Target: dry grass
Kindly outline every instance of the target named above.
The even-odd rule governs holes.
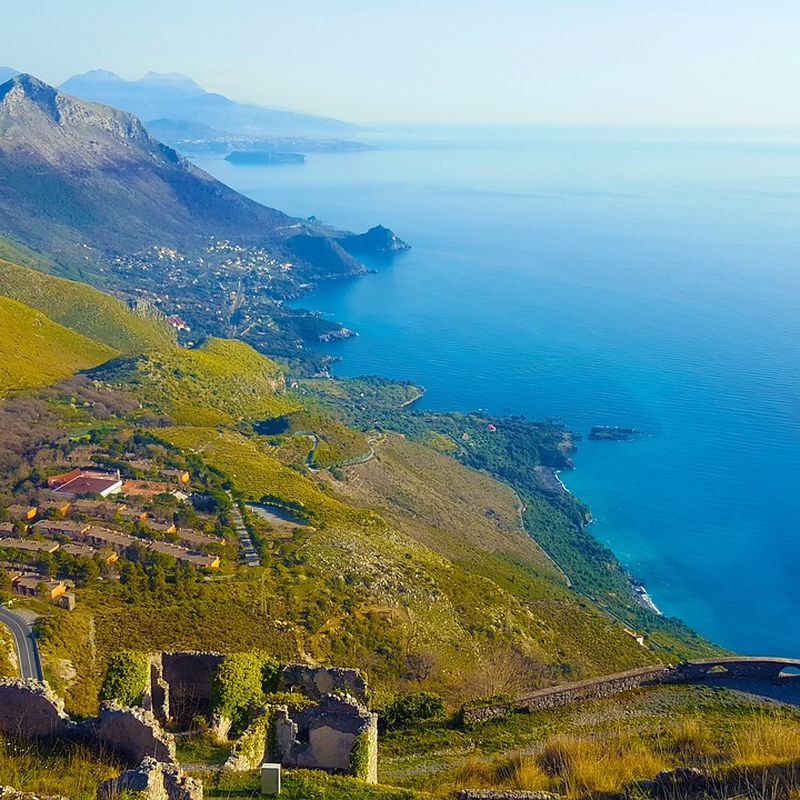
[[[766,766],[779,763],[800,757],[800,726],[787,720],[766,716],[754,719],[748,726],[737,731],[734,736],[730,749],[733,763],[742,766]]]

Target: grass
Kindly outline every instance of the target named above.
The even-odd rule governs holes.
[[[0,296],[0,393],[50,384],[68,376],[79,370],[95,366],[115,355],[116,351],[105,345],[94,341],[49,319],[40,312],[12,299]]]
[[[18,673],[15,663],[16,656],[14,647],[15,647],[10,631],[4,625],[0,624],[0,677],[17,677]]]
[[[281,797],[287,800],[348,800],[428,800],[432,796],[421,792],[379,785],[372,785],[360,780],[344,776],[337,776],[315,771],[303,770],[284,770],[282,777],[282,786]],[[256,771],[239,773],[227,773],[205,774],[201,776],[204,784],[204,798],[250,798],[261,797],[260,788],[260,774]]]
[[[764,770],[790,765],[800,755],[800,710],[735,692],[699,686],[673,686],[635,692],[622,697],[583,703],[572,707],[515,715],[511,718],[464,731],[440,723],[388,735],[381,743],[381,779],[400,785],[421,786],[441,797],[461,788],[485,788],[553,791],[573,798],[632,792],[637,781],[653,778],[661,770],[692,766],[715,776],[721,785],[752,780]]]
[[[295,410],[297,406],[283,393],[284,379],[278,365],[246,344],[236,340],[210,339],[201,347],[190,350],[177,348],[163,349],[136,356],[116,359],[94,373],[95,377],[126,390],[136,392],[150,409],[171,415],[178,423],[224,425],[243,419],[257,419],[276,416]]]
[[[0,736],[0,785],[6,785],[39,795],[55,795],[67,797],[71,800],[95,800],[98,786],[105,780],[119,774],[125,767],[108,754],[98,754],[80,745],[64,742],[42,743],[21,742]]]
[[[202,734],[179,738],[176,743],[176,752],[177,760],[182,764],[204,764],[220,766],[225,763],[231,752],[231,745],[219,743],[213,736],[207,734]]]
[[[82,283],[57,277],[2,259],[3,251],[0,247],[0,294],[17,300],[40,311],[52,320],[85,336],[121,352],[132,353],[172,345],[173,335],[166,322],[134,315],[123,302]]]

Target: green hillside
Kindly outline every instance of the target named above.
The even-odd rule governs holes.
[[[76,371],[94,366],[116,355],[116,351],[104,344],[96,342],[49,319],[38,311],[10,298],[0,297],[0,393],[48,384],[70,375]]]
[[[137,316],[130,311],[124,303],[85,284],[49,275],[0,258],[0,293],[37,309],[54,321],[123,353],[135,353],[172,344],[173,333],[165,322]]]
[[[162,349],[141,355],[116,359],[95,372],[95,377],[136,392],[151,408],[174,417],[176,421],[195,425],[228,424],[243,418],[254,419],[277,416],[295,410],[297,405],[282,396],[285,381],[280,367],[245,343],[235,340],[210,339],[202,347],[190,350],[176,348]]]

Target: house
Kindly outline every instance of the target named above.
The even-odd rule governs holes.
[[[59,549],[59,543],[51,541],[38,541],[30,539],[0,538],[0,548],[29,552],[52,553]]]
[[[134,523],[139,521],[144,522],[147,520],[148,516],[147,512],[136,508],[130,508],[126,506],[119,506],[119,513],[124,522]]]
[[[94,548],[87,544],[79,543],[68,543],[60,546],[60,551],[78,557],[92,557],[97,552]]]
[[[209,556],[190,552],[183,548],[173,544],[159,541],[155,541],[147,544],[149,550],[171,556],[180,562],[189,563],[202,568],[209,569],[215,569],[219,568],[221,562],[219,556]]]
[[[122,486],[122,491],[126,496],[152,498],[159,494],[166,494],[172,492],[172,486],[161,482],[145,480],[125,480]]]
[[[36,574],[26,574],[16,580],[12,585],[13,590],[20,594],[28,596],[39,596],[40,592],[44,591],[51,601],[60,598],[67,590],[67,585],[62,581],[52,579],[48,579]]]
[[[89,527],[88,523],[69,520],[41,520],[32,526],[33,532],[51,536],[66,536],[72,538],[80,538]]]
[[[136,511],[126,519],[125,511],[129,511],[125,505],[108,502],[84,499],[78,499],[73,502],[71,510],[73,514],[78,513],[86,516],[111,522],[119,515],[125,521],[134,521],[146,516],[144,512]],[[134,520],[129,520],[132,515]]]
[[[192,547],[200,547],[215,544],[225,545],[225,541],[223,538],[209,535],[190,529],[182,528],[178,528],[176,532],[178,538],[183,542]]]
[[[142,544],[142,540],[125,533],[111,530],[97,526],[90,526],[83,536],[94,545],[101,547],[107,546],[118,553],[137,543]]]
[[[188,484],[190,480],[190,475],[188,471],[179,469],[164,469],[160,471],[160,476],[179,484]]]
[[[49,513],[62,517],[66,516],[70,509],[70,501],[62,499],[60,500],[43,500],[38,503],[38,512],[39,516],[44,516]]]
[[[118,493],[121,489],[123,484],[118,470],[114,473],[107,473],[76,468],[70,472],[48,479],[48,484],[55,493],[66,496],[74,496],[90,494],[98,494],[103,497]]]
[[[161,533],[169,533],[171,534],[176,532],[176,526],[173,522],[167,521],[159,521],[148,519],[146,522],[147,527],[153,531]]]
[[[35,518],[38,509],[34,506],[20,505],[11,505],[7,510],[9,516],[12,520],[21,521],[29,521]]]

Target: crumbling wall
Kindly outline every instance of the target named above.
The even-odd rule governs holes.
[[[185,775],[178,766],[164,764],[151,757],[146,757],[134,768],[126,771],[114,778],[109,779],[102,783],[98,790],[97,800],[115,800],[125,791],[142,793],[142,800],[203,800],[203,785],[195,779]]]
[[[224,657],[221,653],[182,651],[180,652],[165,652],[161,654],[161,668],[159,676],[168,687],[166,702],[170,719],[181,725],[188,726],[195,715],[210,716],[213,680],[218,668]]]
[[[368,749],[367,759],[368,767],[365,779],[377,782],[377,715],[371,713],[353,697],[327,694],[321,697],[317,706],[290,713],[285,707],[277,709],[273,717],[271,742],[274,750],[273,757],[285,766],[346,772],[352,772],[351,754],[358,738],[362,737]]]
[[[47,685],[33,680],[0,679],[0,731],[9,735],[24,738],[36,738],[57,736],[66,732],[73,724],[64,712],[63,700],[53,693]]]
[[[138,763],[148,756],[162,762],[173,763],[175,759],[175,749],[174,738],[171,734],[165,733],[152,713],[141,709],[126,708],[115,703],[104,703],[101,708],[99,717],[92,724],[94,740],[125,756],[133,763]]]
[[[367,683],[359,669],[346,668],[314,667],[302,664],[291,664],[283,667],[279,676],[278,691],[292,691],[300,693],[313,700],[318,701],[326,694],[347,694],[364,704],[368,701],[368,694]]]

